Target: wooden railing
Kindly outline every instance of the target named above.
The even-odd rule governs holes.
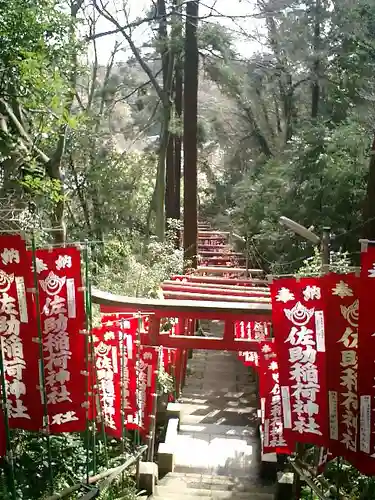
[[[89,477],[88,481],[84,481],[78,482],[72,486],[65,489],[64,490],[49,497],[45,500],[59,500],[67,498],[72,494],[83,490],[82,495],[76,498],[79,500],[87,500],[98,497],[102,493],[107,490],[116,478],[132,466],[140,461],[147,449],[147,445],[143,445],[138,448],[133,455],[127,458],[122,465],[108,469],[94,476]],[[98,485],[102,480],[102,484]]]

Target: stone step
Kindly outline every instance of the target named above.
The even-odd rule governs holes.
[[[200,434],[215,436],[227,436],[231,437],[236,436],[241,437],[245,439],[253,437],[257,431],[252,427],[238,426],[234,426],[222,424],[180,424],[180,434],[188,434],[190,433],[198,436]]]
[[[208,394],[204,391],[191,390],[183,393],[180,399],[182,403],[189,404],[191,400],[200,400],[200,402],[195,404],[203,404],[210,403],[214,401],[219,399],[230,400],[243,400],[244,404],[249,404],[255,405],[256,398],[256,394],[251,393],[243,391],[226,391],[222,393],[218,394]],[[233,393],[241,393],[237,396],[232,396]]]
[[[248,374],[240,373],[235,373],[234,371],[227,373],[223,373],[219,371],[215,372],[207,372],[199,370],[195,370],[186,380],[186,385],[192,385],[201,383],[202,379],[206,382],[215,385],[234,384],[240,381],[248,385],[255,384],[255,382]]]
[[[235,387],[226,387],[214,390],[210,389],[195,387],[186,387],[183,391],[181,395],[181,399],[188,398],[188,399],[195,398],[204,398],[207,400],[212,400],[220,398],[228,399],[247,398],[256,398],[256,393],[255,389],[250,391],[249,388]],[[239,394],[236,396],[233,394]]]
[[[256,397],[251,395],[242,396],[238,398],[226,398],[223,396],[218,397],[214,396],[210,397],[210,396],[205,397],[194,394],[190,396],[190,397],[186,395],[181,398],[181,403],[183,406],[181,410],[181,414],[183,414],[183,407],[188,405],[189,410],[192,405],[201,407],[202,406],[211,406],[212,410],[225,407],[227,406],[232,407],[240,407],[249,406],[253,408],[258,408]]]
[[[240,386],[249,392],[254,392],[257,388],[256,384],[252,382],[248,382],[245,380],[237,380],[229,381],[228,379],[223,381],[215,380],[217,381],[208,380],[204,377],[193,382],[187,381],[184,387],[184,390],[201,388],[204,384],[204,389],[212,393],[215,391],[231,390],[231,392],[238,392],[238,390],[233,390],[234,387]]]
[[[271,500],[273,497],[272,493],[259,491],[256,487],[244,492],[227,490],[223,489],[221,490],[211,489],[189,488],[182,489],[180,485],[177,485],[171,488],[167,486],[158,485],[156,488],[156,492],[153,498],[159,498],[163,499],[168,498],[184,498],[184,500],[189,500],[193,498],[206,498],[218,500],[236,499],[239,500]]]
[[[215,500],[274,500],[274,494],[251,492],[242,493],[236,492],[225,492],[213,491],[208,495],[202,495],[201,489],[199,492],[194,494],[189,493],[181,493],[180,491],[170,492],[164,492],[161,494],[157,494],[152,497],[153,499],[166,500],[164,499],[179,500],[182,498],[185,500],[195,500],[198,498],[210,499]]]
[[[208,393],[207,395],[211,394],[215,392],[237,392],[245,390],[249,393],[256,392],[256,384],[248,384],[243,381],[237,381],[232,384],[226,383],[211,383],[207,382],[204,378],[197,380],[197,383],[191,384],[189,383],[185,385],[183,391],[192,390],[196,390],[203,389],[203,392]],[[237,389],[237,387],[241,387],[241,389]]]
[[[250,491],[271,494],[274,492],[275,487],[268,485],[257,485],[246,476],[242,477],[235,477],[216,475],[189,473],[182,473],[174,472],[169,474],[160,481],[159,486],[167,486],[171,489],[175,487],[180,489],[180,491],[184,491],[193,489],[221,491],[246,492]]]
[[[233,393],[242,392],[246,392],[250,393],[256,391],[256,386],[252,386],[248,384],[241,382],[230,384],[220,383],[222,384],[211,384],[202,379],[200,383],[194,384],[189,384],[185,385],[183,394],[190,390],[196,392],[202,389],[202,393],[206,394],[207,396],[214,393],[224,393],[229,392]]]
[[[198,363],[196,364],[188,364],[191,374],[188,378],[194,378],[198,374],[204,374],[207,376],[212,375],[212,377],[210,378],[214,378],[213,374],[214,375],[218,375],[220,374],[223,379],[227,376],[232,377],[244,376],[245,377],[253,378],[252,374],[245,370],[237,370],[236,366],[230,367],[232,366],[226,366],[221,369],[217,366],[211,368],[204,364]]]
[[[208,492],[211,494],[203,495],[201,490],[195,493],[185,492],[181,492],[177,490],[177,491],[164,492],[160,494],[158,493],[150,498],[157,499],[174,499],[179,500],[181,497],[185,500],[193,500],[198,498],[218,500],[274,500],[274,493],[244,492],[246,493],[229,491],[225,492],[215,491]]]

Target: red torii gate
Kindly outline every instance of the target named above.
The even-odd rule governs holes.
[[[185,379],[188,350],[203,349],[234,351],[258,351],[259,347],[258,341],[247,339],[236,339],[235,334],[235,323],[241,321],[252,321],[269,322],[271,314],[270,292],[266,280],[260,278],[264,271],[260,269],[251,269],[235,266],[239,260],[247,260],[238,252],[234,252],[226,242],[229,233],[223,233],[211,231],[200,231],[198,253],[209,265],[203,265],[194,270],[194,274],[174,276],[160,285],[165,299],[160,300],[119,296],[93,289],[92,294],[93,302],[100,304],[102,313],[127,313],[133,315],[138,312],[148,316],[148,332],[141,336],[142,344],[156,347],[160,346],[175,349],[180,353],[176,368],[176,388],[179,393],[181,381]],[[203,319],[224,321],[224,334],[222,338],[195,335],[196,321]],[[161,332],[161,319],[173,317],[178,319],[177,331]],[[257,274],[259,278],[247,278]]]
[[[258,341],[235,338],[234,325],[236,321],[256,321],[269,322],[271,315],[271,302],[260,302],[255,300],[251,302],[243,302],[215,301],[210,300],[204,301],[163,299],[165,300],[128,297],[92,289],[92,301],[101,305],[101,312],[110,314],[119,313],[133,313],[138,312],[150,315],[148,336],[145,337],[146,345],[167,347],[181,349],[202,349],[236,351],[258,351]],[[197,320],[201,319],[220,320],[224,321],[224,338],[194,336],[186,329],[183,334],[176,335],[159,331],[161,319],[167,317]]]

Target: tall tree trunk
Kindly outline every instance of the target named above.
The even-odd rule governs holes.
[[[154,206],[155,208],[155,232],[160,241],[164,241],[165,233],[165,206],[166,164],[167,153],[169,138],[170,108],[164,108],[163,117],[163,121],[161,127],[158,162],[156,183],[155,188]]]
[[[182,115],[182,70],[181,66],[182,56],[181,50],[177,49],[175,55],[174,82],[173,90],[174,96],[174,118],[177,123],[177,129],[171,133],[168,148],[167,156],[166,179],[166,219],[170,218],[176,220],[180,220],[180,194],[181,172],[181,136],[179,131]],[[180,40],[182,36],[182,27],[181,18],[177,16],[176,23],[172,25],[172,33],[175,40]],[[181,13],[181,0],[174,0],[174,7],[179,15]],[[178,233],[176,236],[176,247],[179,247],[180,238]]]
[[[60,128],[58,140],[56,148],[46,167],[46,171],[50,178],[55,181],[58,187],[58,200],[51,215],[52,227],[54,231],[54,242],[62,245],[66,239],[66,227],[64,218],[65,206],[65,200],[64,177],[62,169],[62,162],[65,149],[68,125],[64,123]],[[75,96],[77,77],[77,50],[73,47],[72,60],[72,66],[70,76],[70,89],[68,93],[65,107],[65,111],[69,114],[71,112]],[[71,42],[74,42],[76,37],[75,28],[75,20],[84,0],[77,0],[71,3],[70,9],[71,21],[69,33]]]
[[[172,49],[173,43],[170,44],[168,51],[168,37],[165,0],[157,0],[157,11],[160,18],[159,25],[159,41],[161,49],[163,84],[163,93],[165,97],[163,101],[163,121],[160,139],[158,168],[155,189],[155,215],[156,219],[155,226],[156,234],[162,242],[165,235],[166,207],[169,212],[170,203],[169,196],[173,196],[173,191],[166,185],[167,180],[166,176],[167,170],[169,175],[168,180],[173,170],[173,141],[171,145],[171,135],[169,131],[169,127],[171,118],[171,99],[173,78],[174,56]],[[167,191],[168,189],[168,199],[166,203]]]
[[[367,182],[367,189],[363,212],[363,220],[364,224],[363,233],[363,238],[375,240],[375,205],[374,201],[375,197],[375,132],[374,132],[371,150],[370,153],[369,170]]]
[[[168,135],[168,140],[166,156],[165,194],[165,226],[168,230],[168,219],[173,218],[173,208],[175,191],[174,160],[174,136],[170,132]],[[167,91],[168,70],[169,62],[168,52],[164,45],[162,55],[163,85],[164,91]],[[159,26],[159,39],[162,44],[167,37],[167,30],[165,22],[160,21]],[[163,15],[163,18],[166,22],[166,13],[164,0],[158,0],[158,15]]]
[[[185,266],[191,266],[195,268],[197,264],[197,154],[197,105],[198,83],[198,70],[199,64],[197,34],[198,12],[198,1],[188,1],[186,5],[186,20],[184,84],[184,250]]]
[[[88,233],[91,237],[93,235],[92,230],[89,210],[88,203],[79,181],[72,153],[71,152],[69,162],[72,175],[74,180],[76,193],[80,202],[85,221],[87,228]]]
[[[63,125],[60,129],[58,143],[55,151],[52,157],[46,167],[46,171],[50,179],[56,182],[56,185],[58,189],[58,198],[54,206],[51,216],[53,235],[54,242],[58,244],[64,244],[66,237],[66,227],[64,218],[65,210],[65,194],[62,167],[62,160],[65,149],[67,126]]]
[[[320,48],[321,44],[320,42],[321,4],[321,0],[316,0],[315,7],[315,16],[314,25],[313,42],[314,60],[312,72],[312,78],[311,111],[311,117],[315,120],[318,116],[319,111],[320,89]]]
[[[179,129],[176,134],[174,142],[175,154],[175,168],[176,190],[175,192],[173,218],[180,220],[181,214],[180,205],[181,207],[180,192],[181,181],[182,139],[182,130]],[[182,123],[183,101],[183,80],[181,62],[181,58],[180,56],[176,64],[175,75],[175,109],[176,115],[179,125]]]
[[[276,125],[277,133],[280,134],[282,133],[281,122],[280,116],[279,105],[277,99],[276,94],[273,94],[273,98],[275,113]]]
[[[174,206],[175,190],[176,186],[175,171],[175,153],[174,148],[175,142],[175,138],[174,134],[169,134],[169,138],[167,150],[166,165],[165,197],[165,209],[166,229],[168,229],[168,220],[174,218]]]
[[[163,121],[161,128],[159,150],[159,155],[155,191],[153,199],[155,211],[155,231],[160,240],[163,241],[165,232],[165,210],[168,204],[167,200],[166,185],[166,164],[170,159],[170,151],[168,155],[168,148],[170,139],[169,128],[169,120],[164,104]],[[162,66],[163,88],[163,92],[166,92],[168,65],[168,50],[167,43],[168,37],[166,15],[166,9],[165,0],[157,0],[157,15],[159,18],[158,34]],[[164,122],[167,118],[168,123]]]

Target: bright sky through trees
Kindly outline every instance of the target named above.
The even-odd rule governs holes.
[[[227,27],[233,34],[236,41],[236,48],[241,55],[247,56],[251,53],[262,49],[262,21],[255,18],[257,11],[254,0],[200,0],[200,15],[202,22],[219,23]],[[133,21],[138,18],[146,17],[152,5],[152,0],[128,0],[123,3],[114,0],[107,7],[112,14],[116,14],[117,19],[124,25]],[[99,39],[97,46],[99,61],[104,64],[107,62],[116,40],[123,41],[123,51],[117,55],[117,60],[126,60],[131,54],[121,35],[116,34],[103,37]],[[145,23],[133,30],[132,36],[138,47],[147,40],[150,34],[150,26]],[[97,22],[96,33],[109,31],[113,29],[113,25],[105,19],[99,18]],[[125,3],[126,15],[124,14],[123,5]]]

